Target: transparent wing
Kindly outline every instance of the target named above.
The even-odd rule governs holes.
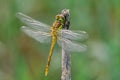
[[[86,51],[87,47],[86,45],[79,43],[75,43],[70,41],[70,40],[63,38],[59,37],[58,40],[58,45],[64,48],[65,50],[73,52],[81,52]],[[64,45],[64,46],[63,47],[63,45]]]
[[[71,40],[76,40],[80,41],[84,40],[88,38],[88,34],[84,31],[81,31],[77,30],[79,31],[75,30],[77,31],[67,30],[61,30],[60,29],[59,34],[62,38],[65,38]]]
[[[36,20],[35,20],[28,16],[23,14],[24,13],[17,13],[16,16],[24,23],[28,26],[34,29],[42,31],[49,31],[50,30],[50,26]]]
[[[31,28],[24,26],[21,27],[22,31],[23,31],[29,36],[42,43],[46,43],[50,42],[51,38],[51,37],[50,33],[47,33],[45,32],[32,30]]]

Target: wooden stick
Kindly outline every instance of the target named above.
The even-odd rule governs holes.
[[[65,50],[65,48],[64,48],[66,45],[63,40],[62,45],[62,71],[61,80],[71,80],[71,59],[70,61],[71,57],[69,56],[71,56],[69,52],[70,51]],[[61,13],[65,18],[64,30],[65,29],[69,29],[70,25],[70,14],[68,9],[64,9],[64,11],[63,9]]]

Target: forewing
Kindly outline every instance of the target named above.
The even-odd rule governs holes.
[[[42,43],[46,43],[50,42],[51,37],[50,33],[48,33],[40,31],[35,31],[28,27],[24,26],[21,27],[22,31],[23,31],[29,36]]]
[[[82,41],[88,38],[88,34],[84,31],[77,30],[79,31],[75,30],[77,31],[67,30],[61,30],[60,29],[59,34],[62,38],[70,39],[68,40],[73,40]]]
[[[64,48],[65,50],[73,52],[81,52],[86,51],[87,47],[86,45],[79,43],[75,43],[70,41],[70,40],[64,38],[60,38],[59,36],[58,41],[58,45]]]
[[[24,13],[17,13],[17,15],[16,16],[24,23],[28,26],[34,29],[42,31],[49,31],[50,30],[50,26],[47,25],[39,21],[35,20],[28,16],[23,14]]]

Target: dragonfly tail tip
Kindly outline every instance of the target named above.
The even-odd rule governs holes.
[[[48,74],[48,72],[45,72],[45,76],[49,75]]]

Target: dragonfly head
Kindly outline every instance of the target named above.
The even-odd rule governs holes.
[[[57,22],[64,24],[65,20],[64,16],[60,14],[56,15],[56,18],[55,18]]]
[[[70,17],[69,10],[67,9],[66,9],[62,10],[62,12],[60,14],[56,15],[55,20],[54,24],[53,22],[53,27],[55,27],[61,29],[69,29],[70,23]]]

